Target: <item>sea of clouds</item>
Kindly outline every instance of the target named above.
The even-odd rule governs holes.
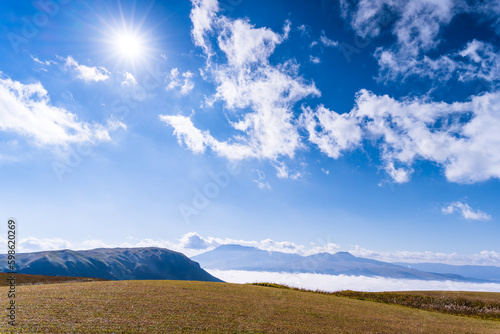
[[[343,290],[351,290],[372,292],[383,291],[403,291],[428,290],[451,291],[471,291],[500,292],[500,284],[494,283],[475,283],[448,281],[434,281],[377,277],[338,275],[339,276],[332,275],[305,273],[286,273],[231,270],[224,270],[206,269],[211,275],[230,283],[247,283],[264,282],[282,284],[294,287],[313,290],[318,290],[331,292]]]

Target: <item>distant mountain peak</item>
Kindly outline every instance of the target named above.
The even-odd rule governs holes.
[[[357,257],[348,252],[342,251],[340,252],[338,252],[333,255],[335,255],[339,257],[350,258],[355,258]]]
[[[261,250],[255,247],[239,245],[237,244],[223,244],[214,249],[215,250]]]
[[[303,273],[318,273],[332,275],[347,275],[377,277],[404,278],[411,279],[469,281],[475,280],[456,275],[452,275],[432,273],[399,266],[389,263],[355,256],[348,252],[326,253],[320,253],[308,256],[275,251],[271,252],[252,247],[237,245],[222,245],[215,249],[193,257],[195,261],[199,262],[204,268],[224,270],[240,270],[257,271]]]

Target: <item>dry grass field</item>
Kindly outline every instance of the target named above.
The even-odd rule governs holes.
[[[18,324],[13,331],[6,320],[0,322],[0,332],[5,333],[491,333],[500,334],[500,322],[425,311],[402,306],[288,289],[279,289],[262,286],[186,281],[107,281],[101,282],[68,283],[18,286],[16,299]],[[0,290],[0,304],[7,305],[7,288],[3,286]]]
[[[310,293],[317,293],[340,297],[345,297],[355,299],[416,308],[422,310],[434,311],[443,313],[489,320],[500,321],[500,293],[484,292],[444,291],[410,291],[388,292],[364,292],[348,290],[333,292],[316,291],[293,288],[284,285],[269,283],[253,283],[253,285],[282,289],[290,289]]]

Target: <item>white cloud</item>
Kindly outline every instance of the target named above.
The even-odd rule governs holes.
[[[301,35],[301,36],[305,37],[309,37],[310,36],[310,32],[311,28],[308,26],[303,24],[297,27],[297,31],[299,31]]]
[[[286,164],[284,162],[277,161],[271,165],[277,170],[276,176],[279,178],[285,179],[289,178],[293,180],[297,180],[298,179],[303,175],[299,172],[290,170]]]
[[[493,219],[491,216],[479,210],[474,211],[467,203],[459,202],[454,202],[443,208],[442,209],[443,214],[452,214],[455,212],[459,213],[464,219],[471,220],[480,220],[485,221]]]
[[[253,182],[255,182],[260,189],[271,189],[269,182],[265,181],[266,176],[264,172],[260,170],[256,169],[251,171],[257,173],[258,178],[253,180]]]
[[[204,132],[195,127],[190,118],[180,115],[174,116],[164,115],[160,115],[160,120],[174,127],[174,133],[177,137],[180,144],[183,143],[192,151],[195,153],[203,153],[207,144],[213,140],[208,131]]]
[[[190,14],[190,18],[193,24],[193,27],[191,32],[195,45],[199,46],[203,48],[206,54],[210,56],[212,53],[208,43],[206,43],[206,34],[211,32],[213,28],[213,24],[216,19],[216,15],[219,10],[218,1],[216,0],[192,0],[193,7]]]
[[[358,124],[358,120],[351,114],[339,114],[320,105],[314,112],[311,108],[303,108],[304,113],[302,115],[301,121],[309,133],[309,141],[315,144],[328,156],[336,159],[340,156],[342,151],[353,149],[358,146],[361,140],[362,136],[361,128]]]
[[[0,78],[0,131],[13,132],[31,138],[36,145],[42,146],[46,145],[65,146],[72,143],[110,141],[109,131],[121,127],[125,128],[124,124],[110,119],[106,125],[86,123],[78,120],[77,115],[71,113],[65,109],[51,105],[48,93],[40,83],[24,84],[9,78],[4,79]]]
[[[109,248],[113,246],[110,246],[101,240],[95,239],[93,240],[86,240],[82,242],[83,248],[86,249]]]
[[[387,27],[390,20],[394,21],[392,29],[392,33],[396,38],[399,47],[402,51],[410,55],[417,56],[421,50],[425,51],[433,48],[439,43],[438,36],[441,26],[449,23],[455,14],[456,10],[457,2],[450,0],[437,1],[433,0],[416,0],[412,1],[390,0],[359,0],[356,5],[346,12],[346,17],[350,14],[350,23],[354,30],[363,38],[371,37],[375,37],[381,34],[382,28]]]
[[[191,232],[186,234],[180,239],[180,246],[183,248],[199,250],[201,249],[204,250],[211,247],[215,247],[219,245],[212,240],[211,241],[203,239],[202,237],[195,232]]]
[[[77,73],[77,77],[87,82],[91,81],[95,82],[104,81],[109,78],[109,72],[103,67],[90,67],[83,65],[78,64],[70,55],[66,58],[62,58],[65,62],[65,67],[73,70]]]
[[[238,133],[225,141],[220,141],[204,132],[197,131],[192,122],[185,119],[180,126],[184,126],[189,122],[190,131],[184,131],[176,128],[172,118],[166,116],[161,119],[173,127],[179,139],[188,143],[200,143],[196,145],[187,144],[188,148],[195,148],[197,152],[203,152],[206,146],[218,154],[233,160],[249,158],[269,159],[274,160],[281,156],[293,157],[297,149],[303,147],[296,127],[292,107],[298,101],[306,97],[320,94],[313,84],[306,83],[298,74],[298,63],[290,61],[277,65],[271,65],[268,59],[278,45],[287,39],[291,23],[286,22],[281,35],[267,28],[257,28],[245,19],[233,20],[221,15],[217,16],[217,2],[209,0],[201,1],[193,1],[193,9],[191,13],[193,24],[192,34],[196,45],[201,46],[207,55],[207,72],[216,84],[216,93],[207,101],[210,106],[221,100],[230,112],[228,118],[231,126]],[[211,56],[216,47],[225,55],[226,62],[213,63]],[[210,33],[217,36],[217,43],[213,44],[214,39],[210,38]],[[196,137],[189,138],[190,134]]]
[[[137,85],[137,82],[135,78],[131,73],[127,72],[125,72],[124,75],[124,81],[121,82],[121,85],[124,86],[133,86]]]
[[[53,64],[57,64],[57,62],[50,60],[46,61],[42,61],[36,57],[35,57],[31,55],[32,60],[39,64],[47,66],[49,66]]]
[[[167,90],[173,90],[179,88],[181,94],[185,96],[194,88],[194,84],[192,80],[193,72],[187,71],[181,74],[177,68],[173,68],[170,73],[168,80],[171,80],[167,86]]]
[[[461,70],[459,73],[459,79],[463,81],[470,81],[478,78],[489,82],[492,82],[500,80],[500,56],[499,49],[488,43],[482,42],[474,39],[473,41],[469,42],[463,50],[459,52],[460,56],[471,61],[461,64]]]
[[[384,80],[406,79],[411,76],[435,79],[442,82],[451,79],[456,72],[460,80],[469,80],[482,79],[492,82],[500,77],[500,64],[498,51],[494,51],[492,46],[480,41],[473,41],[468,43],[463,51],[444,54],[434,58],[428,56],[429,51],[435,50],[442,42],[440,33],[452,20],[456,15],[467,13],[475,13],[484,20],[495,20],[494,27],[500,33],[500,20],[497,16],[500,12],[500,6],[496,0],[487,0],[483,2],[467,2],[448,0],[443,1],[425,0],[408,1],[392,0],[361,0],[352,4],[343,2],[344,16],[350,23],[355,32],[366,39],[374,38],[380,35],[383,29],[390,29],[395,39],[395,43],[387,47],[378,47],[375,53],[380,68],[379,79]],[[477,56],[476,49],[482,50],[483,55]],[[473,61],[466,59],[466,54],[474,57]]]
[[[235,20],[207,13],[202,35],[193,31],[193,35],[203,39],[196,44],[209,46],[212,51],[216,46],[226,55],[227,64],[207,61],[207,65],[217,85],[216,94],[209,99],[209,105],[221,100],[230,112],[227,117],[237,134],[225,141],[220,141],[207,131],[199,130],[190,118],[183,116],[162,116],[162,120],[173,127],[178,139],[194,152],[203,153],[208,147],[219,155],[232,159],[258,158],[271,160],[277,169],[278,175],[284,177],[290,175],[278,161],[282,157],[293,158],[296,152],[305,146],[298,132],[302,126],[309,132],[308,141],[316,145],[327,156],[337,159],[345,152],[358,148],[367,138],[380,146],[383,168],[396,183],[408,182],[413,172],[412,166],[417,159],[430,161],[442,167],[448,180],[452,182],[472,183],[500,177],[500,136],[495,129],[500,128],[500,91],[472,97],[469,101],[452,103],[432,102],[427,97],[397,100],[387,96],[378,96],[362,89],[357,95],[355,108],[349,113],[339,114],[320,105],[316,109],[304,107],[298,120],[292,111],[294,103],[310,96],[319,96],[321,92],[298,75],[299,66],[292,60],[276,66],[271,65],[268,58],[287,37],[291,23],[285,23],[284,33],[280,35],[266,28],[256,28],[246,20]],[[447,24],[454,14],[455,7],[450,1],[436,2],[421,0],[409,3],[387,0],[373,2],[359,1],[351,21],[355,29],[364,37],[380,34],[369,21],[377,17],[377,13],[387,5],[398,13],[393,32],[403,51],[418,58],[422,53],[435,47],[439,42],[437,38],[441,25]],[[413,73],[434,73],[445,79],[456,69],[463,81],[479,78],[494,80],[498,75],[499,59],[492,46],[473,40],[461,52],[434,60],[424,57],[412,67]],[[401,60],[394,55],[392,50],[380,50],[379,60],[385,62],[389,68],[403,70]],[[213,40],[205,35],[208,30],[217,36],[217,45],[212,45]],[[322,43],[331,45],[335,44],[323,34]],[[200,6],[203,2],[195,1],[193,11]],[[416,22],[410,21],[412,16],[417,16]],[[468,59],[460,64],[459,58]],[[213,8],[208,2],[203,6]]]
[[[210,135],[209,131],[202,131],[195,127],[190,117],[179,115],[159,115],[160,120],[174,128],[174,133],[177,137],[180,145],[184,143],[187,147],[189,149],[195,153],[205,153],[206,147],[210,147],[218,154],[233,160],[240,160],[252,156],[252,150],[247,146],[236,143],[222,142],[218,141]]]
[[[281,34],[266,28],[257,28],[246,19],[232,19],[218,14],[217,2],[212,0],[194,0],[191,15],[193,23],[192,35],[196,45],[202,47],[207,57],[207,67],[204,73],[216,83],[216,93],[206,100],[209,106],[222,101],[228,112],[226,116],[235,134],[223,141],[208,130],[202,130],[196,126],[192,117],[161,115],[160,120],[173,127],[178,140],[195,153],[202,153],[209,149],[221,156],[234,160],[254,158],[271,160],[280,178],[292,175],[279,160],[294,157],[297,151],[305,148],[305,141],[298,132],[304,127],[308,134],[307,142],[316,144],[322,153],[336,160],[345,152],[356,149],[369,140],[380,148],[383,168],[396,184],[410,181],[415,160],[428,160],[442,167],[449,182],[472,183],[500,177],[500,136],[496,130],[500,125],[500,92],[495,91],[478,96],[472,96],[468,101],[452,103],[435,102],[426,97],[395,99],[385,95],[379,96],[362,89],[357,95],[355,107],[349,113],[339,114],[321,105],[315,108],[303,106],[300,118],[293,111],[294,104],[306,98],[320,95],[314,84],[306,82],[299,74],[299,65],[291,59],[275,66],[268,59],[287,38],[292,24],[286,21]],[[342,3],[345,16],[357,33],[366,38],[372,38],[381,34],[381,28],[388,27],[391,18],[395,44],[388,48],[378,48],[375,54],[379,62],[381,76],[388,78],[413,75],[445,81],[455,75],[462,81],[481,79],[494,83],[500,76],[500,58],[497,47],[475,39],[458,51],[431,59],[427,54],[440,44],[439,35],[442,27],[447,25],[458,12],[480,10],[450,1],[419,0],[410,2],[394,0],[360,1],[354,4]],[[320,40],[324,46],[338,46],[338,42],[330,40],[323,31]],[[181,78],[181,73],[174,68],[170,77]],[[174,87],[181,87],[180,81],[171,80]],[[217,48],[224,57],[213,57]],[[301,32],[308,30],[304,25],[297,29]]]
[[[317,57],[310,55],[310,58],[309,59],[311,63],[315,64],[319,64],[321,63],[321,59],[318,57]]]
[[[472,183],[500,177],[500,151],[496,150],[500,142],[500,135],[497,130],[500,126],[500,92],[488,93],[478,96],[474,96],[467,102],[446,103],[429,101],[423,97],[398,101],[386,95],[379,96],[362,89],[358,94],[355,107],[349,115],[341,115],[347,118],[354,118],[362,128],[364,137],[379,142],[385,169],[396,182],[407,182],[412,171],[411,166],[418,159],[431,161],[443,167],[447,178],[450,182]],[[343,133],[339,135],[325,133],[326,139],[331,141],[334,145],[326,145],[313,137],[311,141],[316,142],[325,154],[335,157],[343,150],[348,149],[337,137],[347,135]],[[356,143],[352,140],[346,143]]]
[[[402,251],[384,252],[369,250],[356,245],[351,249],[347,251],[355,256],[368,258],[380,261],[389,262],[425,263],[441,263],[453,265],[481,265],[500,266],[500,254],[494,251],[480,251],[479,253],[470,255],[463,255],[456,253],[447,253],[424,251]]]
[[[437,291],[482,291],[497,292],[500,288],[500,284],[492,283],[472,283],[448,281],[413,280],[409,279],[397,279],[378,277],[355,276],[339,275],[338,276],[332,275],[304,273],[284,273],[232,270],[223,270],[205,269],[212,275],[230,283],[276,283],[298,288],[331,292],[346,290],[365,291],[369,292],[390,291],[413,291],[417,290],[422,291],[426,290]]]
[[[425,55],[417,60],[411,57],[402,57],[389,50],[378,47],[375,53],[380,69],[380,74],[379,79],[388,80],[394,80],[398,78],[405,80],[412,76],[436,80],[438,82],[445,82],[456,76],[457,79],[463,82],[477,80],[482,80],[483,82],[494,83],[500,79],[500,54],[497,48],[490,44],[476,40],[473,40],[465,45],[462,50],[443,55],[433,59]]]
[[[478,2],[472,2],[471,6],[474,6],[471,8],[469,8],[470,11],[479,14],[483,19],[492,21],[491,26],[496,30],[496,34],[500,36],[500,3],[496,0],[486,0]]]
[[[232,244],[258,248],[259,249],[274,252],[280,252],[294,254],[299,254],[305,256],[327,252],[332,254],[338,252],[341,247],[335,243],[329,242],[322,242],[319,244],[315,244],[311,247],[307,247],[303,245],[299,245],[289,241],[275,241],[271,239],[265,239],[260,241],[242,240],[227,238],[203,237],[195,233],[190,233],[186,235],[194,234],[202,240],[199,242],[206,246],[206,250],[211,250],[221,245]],[[184,236],[181,240],[185,238]]]
[[[321,43],[326,47],[337,47],[339,46],[339,42],[329,39],[326,35],[325,31],[322,31],[320,38]]]
[[[71,249],[73,245],[68,241],[58,238],[46,238],[40,239],[33,237],[29,237],[27,238],[22,238],[19,243],[19,252],[35,252],[48,250],[52,250]]]

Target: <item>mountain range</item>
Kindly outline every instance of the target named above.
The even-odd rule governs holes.
[[[445,273],[454,274],[467,277],[473,277],[479,279],[500,283],[500,267],[493,266],[471,265],[451,265],[439,263],[408,263],[398,262],[394,264],[411,268],[429,272],[438,273]]]
[[[488,266],[456,266],[437,263],[388,263],[354,256],[348,252],[322,253],[308,256],[279,252],[271,252],[252,247],[236,245],[221,245],[215,249],[193,257],[190,259],[181,253],[161,248],[104,248],[80,251],[68,250],[47,251],[15,255],[17,273],[54,276],[86,277],[116,280],[166,279],[222,282],[203,269],[235,270],[344,275],[431,280],[446,280],[470,282],[500,282],[500,267]],[[0,271],[7,272],[7,255],[0,255]]]
[[[347,252],[339,252],[334,254],[323,253],[307,256],[287,253],[266,251],[257,248],[237,245],[222,245],[215,249],[191,258],[199,263],[205,269],[260,271],[302,273],[311,273],[335,275],[349,275],[360,276],[414,279],[425,280],[447,280],[473,282],[485,282],[490,280],[485,278],[467,277],[453,273],[447,273],[429,272],[415,268],[369,259],[354,256]]]
[[[211,281],[222,282],[201,268],[199,264],[191,260],[181,253],[161,248],[117,248],[111,249],[101,248],[97,249],[80,251],[66,250],[49,251],[19,254],[16,255],[16,265],[17,273],[56,276],[86,277],[116,280],[130,280],[155,279]],[[7,255],[0,255],[0,271],[7,272]]]

